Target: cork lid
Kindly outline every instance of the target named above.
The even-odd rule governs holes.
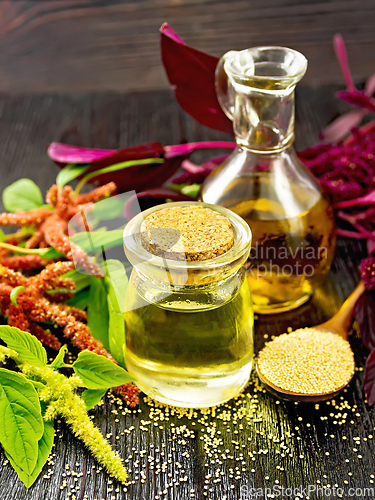
[[[225,253],[234,245],[234,234],[230,221],[225,217],[216,211],[198,206],[179,206],[159,210],[146,217],[140,228],[142,246],[152,254],[175,260],[201,261],[211,259]]]

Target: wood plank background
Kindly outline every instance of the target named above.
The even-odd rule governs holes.
[[[0,0],[0,92],[56,92],[152,90],[166,88],[167,83],[159,57],[159,27],[166,21],[191,45],[216,55],[221,55],[231,49],[240,49],[257,45],[286,45],[301,51],[309,60],[309,68],[304,83],[344,83],[332,46],[333,33],[341,32],[347,43],[351,67],[356,81],[363,81],[375,71],[375,0],[369,0],[261,0],[122,0]]]
[[[276,484],[286,489],[317,485],[321,488],[336,485],[345,491],[342,497],[317,492],[310,494],[310,500],[373,499],[374,495],[364,488],[375,488],[375,408],[365,404],[362,386],[363,371],[357,371],[348,388],[336,400],[318,406],[280,401],[262,392],[254,384],[247,388],[243,395],[217,408],[214,413],[195,412],[193,417],[161,409],[142,400],[140,406],[127,413],[107,396],[106,403],[89,412],[97,426],[124,459],[129,475],[127,491],[104,472],[93,457],[63,422],[56,422],[56,437],[53,452],[36,483],[28,490],[22,485],[0,448],[0,500],[258,500],[268,498],[246,493],[247,488],[272,488]],[[124,147],[149,140],[172,144],[186,141],[211,140],[229,137],[204,127],[182,112],[169,91],[158,91],[126,94],[105,93],[17,96],[0,96],[0,190],[20,177],[31,177],[45,193],[55,179],[58,169],[46,155],[45,146],[53,140],[74,144],[110,148]],[[257,317],[255,328],[255,352],[263,346],[265,339],[286,331],[287,327],[297,328],[321,323],[329,318],[353,289],[358,279],[356,266],[366,254],[364,242],[340,239],[329,277],[310,302],[289,313]],[[305,87],[298,89],[296,103],[296,146],[299,151],[317,142],[319,132],[345,105],[333,97],[337,86]],[[368,353],[357,336],[350,335],[357,366],[361,368]],[[362,493],[348,497],[348,488],[362,488]],[[296,495],[275,498],[301,498]]]

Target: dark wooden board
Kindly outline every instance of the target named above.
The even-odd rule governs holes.
[[[223,0],[0,0],[0,91],[15,92],[42,92],[51,91],[66,92],[114,90],[120,92],[132,90],[150,90],[164,88],[168,85],[160,62],[159,49],[159,27],[167,21],[186,42],[199,49],[220,56],[229,50],[262,45],[274,45],[289,46],[304,53],[309,61],[309,68],[304,80],[308,82],[344,82],[332,46],[332,36],[340,31],[348,44],[349,59],[355,79],[362,81],[374,72],[373,54],[375,50],[375,5],[373,0],[333,0],[329,1],[305,0],[236,0],[230,2]]]
[[[375,441],[369,437],[374,432],[375,412],[365,404],[361,382],[363,371],[358,371],[346,392],[336,399],[336,405],[323,403],[317,409],[312,405],[279,402],[253,384],[238,398],[216,409],[215,413],[197,411],[187,415],[165,410],[143,401],[138,409],[128,411],[109,401],[92,411],[93,419],[124,459],[129,472],[130,483],[126,491],[108,476],[63,423],[57,423],[57,435],[51,461],[33,487],[27,491],[0,452],[0,498],[23,500],[114,500],[163,499],[244,500],[256,498],[249,488],[284,488],[331,487],[345,488],[344,498],[348,498],[348,487],[359,488],[354,498],[375,498],[363,489],[373,487]],[[0,97],[0,189],[21,177],[31,177],[45,191],[53,181],[58,169],[47,157],[45,149],[51,140],[64,141],[79,145],[111,148],[131,145],[149,140],[159,140],[166,144],[196,140],[226,138],[225,135],[203,128],[181,112],[169,92],[151,92],[123,95],[102,93],[75,95]],[[258,352],[267,337],[284,332],[288,326],[294,328],[316,324],[330,317],[354,287],[357,280],[356,266],[365,253],[364,244],[339,240],[336,257],[328,280],[309,303],[290,313],[258,318],[255,327],[255,345]],[[334,87],[312,88],[300,87],[297,97],[297,147],[304,148],[316,142],[319,131],[342,107],[334,98]],[[352,337],[358,368],[362,367],[366,353],[358,338]],[[337,498],[320,490],[310,493],[310,499]],[[357,446],[356,437],[362,438]]]

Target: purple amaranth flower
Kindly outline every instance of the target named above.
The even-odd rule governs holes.
[[[373,255],[362,260],[360,266],[360,273],[361,277],[365,284],[367,290],[375,290],[375,256]]]

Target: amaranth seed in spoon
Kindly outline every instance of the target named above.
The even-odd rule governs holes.
[[[355,370],[354,356],[349,343],[337,334],[313,328],[297,329],[291,333],[281,335],[270,342],[260,351],[257,362],[260,373],[267,381],[283,390],[305,395],[326,394],[337,391],[346,385],[351,379]]]

